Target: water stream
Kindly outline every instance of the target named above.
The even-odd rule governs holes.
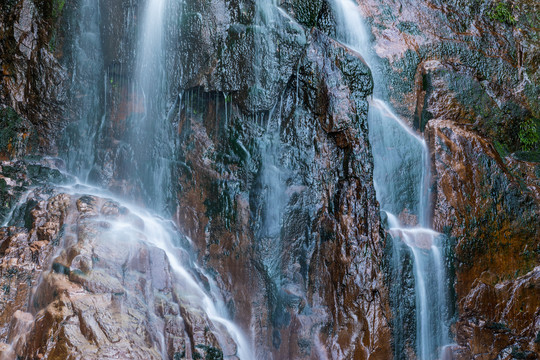
[[[82,107],[79,128],[66,133],[66,156],[68,170],[81,178],[80,183],[62,189],[66,193],[95,195],[113,198],[143,220],[143,229],[134,228],[133,224],[117,222],[108,233],[111,241],[143,238],[150,244],[164,251],[185,297],[184,301],[192,307],[201,309],[213,325],[212,331],[223,349],[230,348],[230,338],[237,347],[231,352],[243,360],[252,358],[249,342],[238,327],[229,319],[217,285],[213,284],[210,276],[206,276],[210,284],[211,294],[207,293],[192,273],[205,273],[195,263],[184,264],[186,257],[177,255],[183,252],[192,253],[193,249],[183,247],[177,240],[183,236],[168,222],[160,217],[170,218],[172,210],[169,204],[172,196],[172,161],[174,157],[176,132],[171,118],[172,108],[180,97],[169,95],[166,66],[167,52],[165,46],[167,35],[166,29],[169,4],[168,0],[147,0],[141,2],[141,16],[131,16],[132,21],[139,21],[133,56],[133,67],[125,66],[121,69],[114,68],[104,71],[103,53],[98,51],[101,34],[99,0],[83,0],[74,60],[74,67],[84,73],[74,76],[74,85],[82,88],[91,84],[91,92],[86,92],[84,98],[91,102]],[[111,136],[110,129],[106,124],[117,120],[105,110],[96,110],[97,106],[108,110],[108,93],[128,96],[129,115],[125,120],[125,134],[113,144],[113,162],[120,162],[122,177],[136,190],[122,191],[118,194],[87,184],[88,173],[108,171],[107,156],[101,163],[97,160],[99,148]],[[149,211],[130,203],[141,202],[141,196]],[[166,351],[161,344],[154,344],[162,353],[166,359]],[[106,94],[102,97],[98,95],[100,90]]]
[[[429,178],[429,166],[428,151],[425,141],[394,113],[388,103],[383,100],[387,95],[383,86],[384,80],[359,8],[353,0],[333,0],[337,26],[336,31],[339,40],[361,54],[372,70],[375,86],[368,117],[370,142],[372,146],[374,159],[374,183],[381,209],[387,213],[389,230],[394,243],[394,252],[392,257],[393,267],[398,268],[412,253],[416,317],[416,354],[420,360],[439,359],[445,346],[449,343],[448,312],[445,266],[442,249],[444,237],[430,229]],[[405,357],[402,341],[407,337],[403,311],[408,310],[395,305],[394,334],[394,355],[397,360]]]
[[[210,292],[201,285],[196,275],[205,271],[196,265],[191,247],[180,242],[181,232],[169,220],[174,210],[173,170],[176,133],[173,110],[182,99],[180,94],[171,94],[167,70],[167,26],[171,0],[141,0],[139,16],[132,14],[127,21],[137,21],[129,29],[137,29],[132,51],[133,64],[120,70],[109,68],[99,47],[102,40],[99,0],[82,0],[78,34],[75,40],[73,88],[84,93],[82,100],[71,105],[78,107],[80,120],[73,129],[68,129],[64,144],[67,169],[81,181],[60,190],[75,195],[89,194],[114,199],[143,221],[142,228],[127,222],[112,222],[106,236],[112,242],[138,241],[143,238],[147,243],[164,251],[187,305],[205,312],[221,348],[229,348],[231,338],[236,348],[228,353],[242,360],[254,359],[250,343],[241,330],[228,316],[218,286],[208,277]],[[428,151],[425,141],[394,113],[385,99],[384,82],[358,7],[352,0],[333,0],[337,28],[337,39],[362,54],[372,71],[375,81],[375,98],[370,101],[369,124],[374,160],[374,182],[381,208],[388,214],[389,233],[395,243],[393,261],[398,264],[408,257],[413,259],[412,274],[414,278],[416,322],[416,352],[420,360],[438,359],[449,342],[446,278],[442,247],[444,238],[430,228],[429,179]],[[286,190],[287,171],[280,158],[283,147],[280,137],[281,125],[279,100],[273,110],[268,113],[254,108],[255,122],[261,127],[261,137],[256,141],[260,154],[259,182],[260,214],[256,236],[260,244],[264,267],[278,289],[281,285],[280,272],[281,236],[284,208],[288,201]],[[275,0],[257,0],[256,5],[256,31],[253,93],[262,92],[269,87],[274,69],[266,69],[261,54],[273,54],[277,48],[269,34],[276,25],[277,4]],[[110,140],[112,126],[105,125],[119,120],[108,113],[110,94],[130,99],[122,135]],[[109,191],[88,183],[92,173],[108,173],[110,178],[117,177],[124,183]],[[404,338],[402,317],[396,316],[394,323],[395,338]],[[158,339],[153,344],[166,359],[165,342]],[[104,143],[112,149],[105,155],[97,155]],[[401,359],[400,349],[395,346],[395,359]],[[27,193],[20,200],[26,201]]]

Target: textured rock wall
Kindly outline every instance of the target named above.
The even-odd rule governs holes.
[[[517,353],[536,359],[539,349],[536,340],[540,322],[537,303],[539,286],[538,265],[540,253],[540,213],[539,182],[536,174],[526,174],[539,165],[514,160],[505,163],[488,140],[469,130],[448,120],[434,119],[427,124],[426,132],[433,150],[434,173],[436,186],[434,208],[434,227],[448,236],[449,246],[454,247],[455,284],[458,319],[456,327],[456,338],[464,359],[483,354],[505,358]]]
[[[67,100],[65,84],[67,73],[55,56],[55,51],[59,50],[60,34],[58,30],[62,10],[57,7],[57,2],[49,1],[35,2],[31,0],[7,0],[0,3],[0,64],[2,72],[2,78],[0,82],[0,121],[2,125],[0,147],[0,156],[4,158],[20,157],[28,153],[54,153],[56,149],[55,139],[57,134],[63,127],[64,123],[61,117],[63,111],[62,106]]]
[[[181,17],[170,19],[167,67],[171,124],[177,132],[174,146],[175,220],[195,242],[200,261],[212,271],[234,318],[254,340],[259,358],[296,359],[317,358],[386,359],[391,358],[390,309],[382,275],[384,239],[372,182],[373,165],[367,135],[367,98],[372,92],[371,74],[359,56],[331,39],[334,21],[327,1],[281,0],[282,10],[268,10],[262,1],[214,0],[185,2]],[[456,255],[447,261],[455,277],[457,354],[463,358],[538,358],[538,334],[539,192],[537,150],[524,152],[518,129],[524,119],[538,120],[538,4],[523,0],[509,4],[517,25],[498,21],[490,16],[496,4],[489,1],[374,1],[359,4],[370,21],[377,56],[381,57],[391,103],[416,128],[426,132],[432,153],[434,228],[448,236],[448,246]],[[103,37],[82,55],[103,54],[102,63],[84,67],[68,103],[67,71],[58,64],[59,57],[71,71],[78,60],[74,23],[65,19],[77,9],[75,2],[50,1],[8,0],[0,5],[2,80],[0,84],[1,157],[20,157],[28,153],[56,153],[56,138],[68,119],[77,127],[85,109],[109,106],[88,116],[90,134],[105,114],[104,134],[96,143],[97,181],[115,188],[133,186],[119,177],[125,164],[117,156],[130,116],[140,111],[140,100],[130,95],[128,79],[132,71],[138,2],[100,2],[101,29],[91,29],[86,36]],[[170,286],[161,287],[163,308],[147,310],[157,322],[149,324],[140,313],[129,320],[115,307],[120,296],[128,309],[138,307],[137,295],[154,303],[156,294],[146,294],[110,278],[121,266],[112,258],[105,267],[78,277],[71,255],[52,256],[54,245],[46,234],[57,234],[60,221],[81,227],[86,216],[72,196],[51,197],[55,193],[49,190],[32,194],[15,227],[2,229],[2,290],[5,294],[3,317],[15,312],[15,318],[2,321],[2,341],[16,341],[15,351],[26,356],[90,352],[98,358],[115,351],[132,351],[133,357],[160,357],[152,343],[156,327],[168,322],[168,316],[186,307]],[[214,353],[215,339],[204,331],[206,320],[186,315],[184,324],[173,324],[166,333],[167,354]],[[0,181],[2,216],[6,215],[29,184],[64,181],[60,172],[35,170],[42,180],[36,181],[15,163],[5,163]],[[100,224],[92,224],[88,238],[83,227],[78,235],[103,250]],[[41,279],[38,290],[58,296],[42,297],[38,305],[30,304],[31,286]],[[170,276],[141,275],[137,268],[131,279],[161,283]],[[126,333],[119,323],[142,321],[141,332]],[[89,141],[83,136],[75,142],[63,141],[64,152]],[[29,332],[36,341],[26,344],[12,334]],[[45,335],[64,335],[46,349]],[[89,198],[100,212],[106,200]],[[88,249],[74,247],[69,252],[83,256]],[[143,246],[136,251],[161,256]],[[54,198],[68,205],[61,212]],[[48,272],[53,256],[59,264]],[[62,30],[63,25],[73,30],[71,35]],[[173,7],[171,18],[181,13]]]
[[[186,165],[179,169],[179,202],[177,220],[201,248],[200,258],[218,273],[220,281],[232,300],[231,311],[240,322],[254,333],[259,358],[313,358],[327,356],[332,358],[381,359],[390,357],[388,318],[389,310],[380,265],[384,241],[372,181],[372,159],[367,138],[367,97],[372,91],[370,72],[360,57],[317,30],[312,30],[305,40],[296,45],[299,59],[296,66],[288,68],[290,78],[272,108],[257,114],[245,113],[243,91],[220,93],[204,91],[205,84],[184,93],[179,129],[181,140],[179,162]],[[272,171],[279,172],[280,188],[273,192],[266,176],[272,176]],[[279,216],[277,234],[268,233],[268,224],[272,215]],[[268,205],[271,197],[282,197],[271,204],[280,208],[276,214]]]
[[[390,357],[389,307],[380,267],[384,242],[372,180],[372,158],[367,136],[367,100],[373,89],[370,71],[359,56],[310,26],[317,25],[326,32],[331,25],[327,3],[317,1],[311,8],[294,1],[283,5],[290,13],[262,6],[263,2],[214,0],[210,2],[187,1],[180,19],[172,19],[179,9],[171,9],[168,64],[170,117],[177,134],[173,166],[178,202],[175,219],[198,246],[199,260],[210,270],[225,294],[229,311],[254,342],[258,358],[293,359],[328,358],[385,359]],[[156,303],[155,293],[143,291],[118,273],[118,266],[127,259],[112,257],[89,267],[88,252],[107,251],[106,230],[90,219],[110,216],[102,212],[106,200],[92,197],[81,199],[61,194],[66,204],[61,220],[28,220],[27,229],[6,230],[4,246],[14,253],[32,251],[35,239],[27,235],[45,223],[67,223],[78,237],[75,245],[71,236],[60,254],[53,255],[52,241],[41,242],[44,261],[24,259],[19,266],[30,269],[32,284],[36,284],[39,304],[29,303],[30,286],[13,290],[7,314],[19,310],[13,324],[5,322],[4,342],[15,342],[15,351],[22,356],[81,356],[85,352],[97,358],[117,355],[138,358],[157,357],[156,329],[167,323],[164,335],[168,356],[208,351],[217,345],[212,334],[205,334],[206,320],[196,318],[182,299],[178,300],[172,287],[159,288],[163,311],[142,307],[147,314],[139,314],[139,297],[147,304]],[[139,7],[138,2],[100,2],[100,29],[87,24],[80,38],[73,34],[65,39],[65,63],[74,73],[70,85],[74,93],[61,111],[71,122],[62,143],[71,165],[69,150],[89,142],[75,127],[85,126],[92,131],[103,130],[95,139],[95,180],[114,189],[134,187],[120,175],[125,173],[121,147],[129,117],[140,112],[140,100],[129,94],[134,51],[133,37]],[[151,284],[163,281],[141,273],[145,259],[140,259],[131,280]],[[33,341],[16,340],[10,327],[23,327]],[[45,208],[50,192],[40,197],[28,195],[37,210]],[[181,311],[185,324],[170,324],[169,317],[174,312]],[[9,187],[5,194],[13,204],[23,194]],[[59,117],[44,113],[43,125],[52,126]],[[103,54],[102,64],[92,63],[92,49]],[[81,40],[102,37],[101,49]],[[72,19],[66,25],[79,32],[84,24]],[[60,336],[47,347],[45,339],[52,334]],[[132,253],[154,253],[143,246]],[[95,16],[82,12],[87,22]],[[55,66],[44,65],[62,75]],[[107,104],[101,112],[92,109]],[[76,5],[67,8],[78,14]],[[49,89],[66,89],[67,84]],[[276,175],[276,185],[268,180]],[[134,327],[142,331],[125,332]],[[124,310],[116,308],[120,300]],[[43,219],[50,215],[42,210]]]
[[[458,114],[456,107],[460,108],[457,122],[476,125],[482,134],[499,143],[512,152],[521,149],[517,130],[523,120],[530,118],[539,119],[538,96],[538,60],[539,42],[536,35],[540,23],[537,14],[539,10],[537,2],[525,0],[504,2],[494,1],[404,1],[397,3],[383,0],[363,2],[359,4],[370,23],[375,45],[375,53],[382,59],[383,71],[389,80],[386,86],[390,93],[390,99],[395,108],[417,128],[423,129],[428,120],[435,117],[426,101],[430,99],[433,89],[430,82],[429,62],[435,59],[443,64],[450,80],[444,90],[455,97],[455,102],[443,102],[434,108],[440,112],[446,110]],[[503,4],[508,13],[507,17],[516,23],[505,22],[502,17],[494,17],[493,13],[498,4]]]
[[[219,359],[234,356],[236,348],[230,338],[225,340],[221,350],[217,338],[224,333],[215,327],[200,307],[201,298],[190,298],[189,285],[174,273],[165,252],[148,241],[154,220],[145,219],[115,201],[94,196],[63,193],[48,186],[35,186],[58,174],[57,170],[38,164],[12,163],[2,162],[2,173],[6,175],[8,167],[17,169],[17,176],[12,176],[10,188],[20,187],[27,191],[12,217],[9,226],[0,229],[0,287],[1,291],[0,312],[0,357],[27,359],[41,358],[58,359],[157,359],[206,358]],[[188,269],[190,262],[187,254],[178,249],[178,255]],[[72,183],[73,179],[60,177],[65,183]]]
[[[429,1],[377,1],[358,2],[369,22],[375,45],[374,51],[381,58],[382,70],[389,80],[385,85],[394,108],[417,129],[424,131],[432,154],[432,197],[434,229],[447,235],[448,268],[455,277],[450,280],[455,290],[456,324],[454,331],[459,347],[456,351],[462,359],[538,358],[538,307],[536,300],[538,287],[537,266],[540,261],[540,217],[538,146],[527,149],[520,135],[520,126],[530,118],[537,127],[531,131],[538,133],[538,39],[536,35],[539,23],[537,2],[523,1],[496,2],[488,1]],[[507,10],[504,16],[494,16],[497,5]]]

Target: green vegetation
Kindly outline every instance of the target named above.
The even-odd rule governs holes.
[[[13,109],[8,107],[9,108],[0,109],[0,153],[12,153],[13,148],[17,141],[18,135],[22,130],[23,121]]]
[[[53,0],[50,15],[51,30],[50,37],[48,45],[49,51],[54,52],[57,46],[57,23],[63,12],[65,4],[65,0]]]
[[[537,125],[534,119],[530,118],[524,121],[520,124],[519,139],[521,143],[523,150],[528,151],[534,150],[540,141],[540,136]]]
[[[510,7],[507,3],[503,2],[499,2],[492,11],[489,12],[488,15],[490,19],[512,26],[516,24],[517,22],[516,18],[513,16],[512,11]]]
[[[199,344],[201,345],[197,345],[194,347],[204,350],[206,354],[205,356],[205,360],[223,360],[223,353],[220,349],[210,346]],[[195,352],[193,357],[195,360],[195,354],[199,353]]]
[[[65,5],[65,0],[55,0],[53,1],[52,14],[53,20],[56,21],[60,15],[61,15]]]

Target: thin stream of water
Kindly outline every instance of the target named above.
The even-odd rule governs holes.
[[[445,266],[441,251],[441,236],[430,228],[429,181],[429,162],[427,145],[420,135],[416,133],[395,114],[384,100],[375,98],[370,103],[368,121],[374,160],[374,181],[378,199],[382,209],[387,213],[390,233],[395,243],[393,259],[396,269],[407,256],[400,251],[409,251],[413,258],[413,273],[415,285],[416,329],[416,352],[420,360],[439,359],[445,345],[449,344],[448,311]],[[383,74],[379,73],[378,62],[365,27],[363,17],[356,3],[351,0],[334,0],[338,40],[360,53],[372,70],[375,86],[374,95],[384,98],[386,93],[382,87]],[[401,333],[405,325],[398,320],[394,322],[395,338],[404,339],[406,335]],[[404,355],[397,345],[394,354],[396,359],[401,359]],[[406,243],[405,247],[401,246],[401,242]],[[405,309],[394,310],[398,312]]]

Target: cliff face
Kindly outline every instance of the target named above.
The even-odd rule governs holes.
[[[463,358],[486,353],[491,355],[529,354],[529,358],[538,352],[536,337],[538,330],[538,266],[540,225],[539,220],[540,210],[538,194],[539,183],[535,175],[526,174],[537,165],[514,160],[506,165],[488,140],[447,120],[438,119],[429,121],[426,131],[434,152],[436,195],[434,222],[436,227],[448,235],[449,246],[454,247],[454,264],[456,271],[456,281],[455,285],[458,317],[456,328],[457,343],[462,346]]]
[[[252,327],[261,359],[273,353],[275,358],[311,358],[320,353],[333,357],[382,358],[389,356],[388,307],[379,264],[383,243],[372,181],[372,163],[366,125],[367,107],[366,96],[371,93],[372,85],[369,71],[359,56],[329,38],[318,30],[307,32],[280,11],[267,16],[275,20],[274,30],[267,35],[275,46],[255,38],[245,18],[235,19],[236,10],[218,16],[232,19],[227,33],[213,33],[216,14],[203,13],[202,19],[213,19],[187,31],[212,35],[187,44],[186,54],[208,51],[208,68],[187,62],[187,83],[195,88],[184,93],[185,103],[179,124],[181,137],[180,160],[187,166],[180,173],[177,219],[199,245],[202,260],[225,276],[220,277],[235,304],[232,310],[243,323]],[[244,51],[250,43],[257,50],[253,53]],[[208,9],[224,7],[215,1]],[[246,87],[246,81],[256,81],[255,87]],[[239,71],[231,72],[231,63],[236,63]],[[207,42],[218,48],[209,52]]]
[[[34,2],[29,0],[21,1],[10,0],[0,3],[0,36],[1,40],[0,53],[0,65],[2,69],[2,78],[0,82],[0,113],[1,129],[0,155],[3,159],[23,156],[28,153],[51,153],[56,151],[55,139],[65,123],[62,119],[62,106],[67,100],[65,83],[67,76],[66,69],[61,66],[55,54],[56,47],[61,33],[57,30],[62,9],[55,8],[56,2]]]
[[[538,25],[538,4],[526,1],[504,2],[440,2],[434,1],[404,2],[398,7],[393,3],[382,1],[369,1],[358,3],[370,20],[376,53],[380,57],[389,80],[387,86],[393,106],[417,129],[424,132],[431,153],[433,228],[447,236],[447,245],[451,255],[447,260],[449,272],[454,274],[456,324],[454,330],[458,345],[455,349],[457,358],[538,358],[538,264],[540,260],[540,216],[538,142],[530,146],[526,136],[536,137],[538,133],[538,40],[536,36]],[[531,131],[525,131],[526,123],[532,123]]]
[[[192,240],[201,262],[225,295],[225,303],[234,320],[252,337],[257,358],[320,358],[386,359],[390,357],[389,305],[382,278],[381,261],[385,236],[381,228],[372,177],[373,165],[367,130],[368,97],[373,87],[370,71],[361,57],[318,30],[303,27],[290,16],[328,22],[328,4],[319,3],[308,9],[295,2],[287,4],[290,14],[261,3],[216,0],[209,3],[186,2],[179,26],[171,38],[174,50],[167,59],[172,80],[167,83],[175,148],[173,162],[174,219]],[[17,266],[32,274],[27,286],[12,291],[5,314],[17,311],[17,320],[5,324],[4,341],[20,356],[72,354],[74,359],[86,352],[96,357],[118,355],[135,358],[160,357],[155,339],[163,335],[168,356],[208,356],[217,345],[214,332],[205,332],[210,325],[179,296],[167,269],[154,271],[160,252],[139,243],[127,254],[98,261],[89,254],[114,252],[107,247],[107,226],[94,218],[113,222],[130,214],[110,215],[107,199],[66,195],[60,190],[44,195],[27,194],[10,187],[5,191],[15,201],[21,196],[38,209],[57,210],[46,202],[62,199],[61,217],[49,222],[46,210],[28,222],[27,229],[7,228],[4,243],[9,254],[43,253],[41,261],[25,255]],[[69,120],[90,104],[89,95],[101,93],[93,104],[103,106],[104,122],[102,126],[90,125],[88,129],[97,129],[95,163],[89,178],[125,195],[144,185],[129,183],[124,145],[129,136],[129,119],[141,112],[141,101],[130,89],[129,75],[133,70],[133,16],[139,4],[101,2],[100,22],[116,18],[125,19],[90,31],[103,37],[103,63],[87,67],[81,76],[77,54],[86,59],[88,54],[75,34],[70,39],[80,45],[69,53],[64,62],[78,80],[70,83],[76,95],[63,109]],[[77,237],[53,246],[53,240],[44,239],[37,251],[32,249],[42,223],[50,224],[54,236],[63,227],[71,228]],[[23,326],[32,343],[16,338],[14,329]],[[103,66],[105,87],[90,79]],[[136,281],[157,289],[157,295],[135,286]],[[67,141],[63,136],[62,146],[81,145],[83,138]],[[119,324],[136,324],[141,331],[129,332]],[[56,342],[46,345],[45,339],[52,334],[62,335]],[[223,356],[234,355],[235,349],[223,349]],[[148,254],[149,258],[132,259],[136,253]],[[140,310],[137,298],[148,304]],[[180,313],[181,323],[170,322]],[[115,46],[112,39],[120,39],[121,46]],[[54,246],[63,247],[59,256]],[[74,159],[75,166],[85,163]]]
[[[166,155],[172,181],[166,190],[167,209],[184,235],[174,234],[195,256],[179,251],[178,257],[208,292],[217,284],[231,318],[252,338],[257,359],[391,359],[392,317],[403,315],[413,335],[412,278],[401,279],[403,299],[411,314],[393,314],[383,276],[385,241],[373,184],[373,162],[367,127],[368,98],[373,90],[372,73],[359,55],[334,40],[334,21],[329,1],[282,0],[278,9],[263,1],[235,0],[187,1],[169,8],[164,105],[170,150]],[[196,299],[182,295],[187,285],[179,281],[169,257],[144,232],[154,221],[105,196],[85,195],[89,188],[76,188],[62,170],[89,170],[89,180],[144,204],[148,184],[129,178],[134,159],[128,145],[133,119],[147,110],[132,86],[138,17],[143,6],[137,1],[106,1],[92,2],[10,0],[0,5],[2,79],[0,90],[0,134],[2,218],[10,217],[10,226],[0,230],[2,308],[0,318],[0,334],[4,356],[64,358],[234,358],[237,349],[229,333],[215,326]],[[492,2],[372,0],[359,4],[370,22],[375,48],[387,80],[390,102],[415,129],[424,132],[431,151],[433,229],[445,234],[456,316],[454,355],[458,358],[539,358],[540,187],[536,145],[529,146],[519,131],[523,119],[538,123],[538,10],[535,2],[518,1],[500,14]],[[112,236],[118,222],[142,231],[128,241]],[[55,159],[8,161],[29,154],[58,154],[68,163]],[[413,338],[401,340],[414,358]],[[403,261],[403,273],[411,273],[411,261]]]
[[[531,117],[538,120],[538,40],[536,35],[538,24],[538,3],[522,0],[510,2],[467,1],[405,1],[400,6],[384,1],[369,1],[358,4],[371,22],[374,39],[374,50],[384,64],[393,106],[408,119],[415,128],[423,130],[428,120],[444,113],[448,119],[464,124],[475,124],[478,131],[512,152],[519,150],[520,144],[516,131],[521,121]],[[441,62],[447,75],[447,82],[438,95],[433,94],[437,87],[431,85],[431,60]]]

